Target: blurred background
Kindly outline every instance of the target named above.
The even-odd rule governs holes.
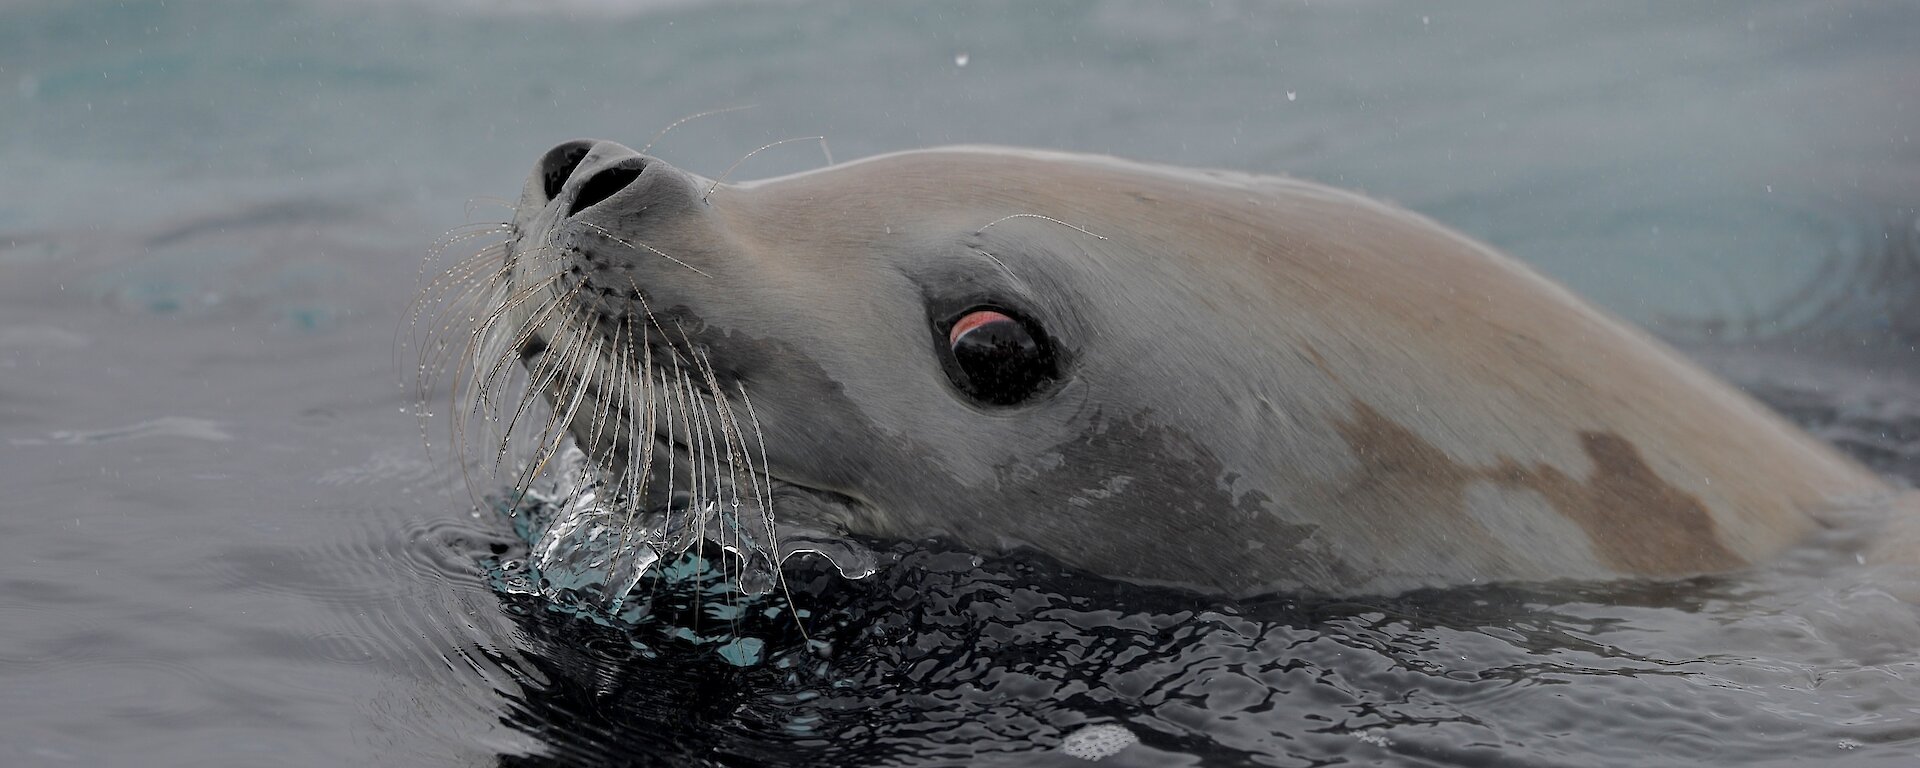
[[[268,203],[401,214],[425,237],[465,220],[464,201],[480,195],[512,199],[537,154],[563,139],[589,135],[638,145],[679,116],[745,104],[755,108],[692,123],[655,148],[672,162],[712,177],[753,148],[786,137],[826,134],[838,158],[957,142],[1040,146],[1307,177],[1394,199],[1526,258],[1626,314],[1714,311],[1739,296],[1766,298],[1778,275],[1911,209],[1920,185],[1920,66],[1912,44],[1916,10],[1898,3],[1640,3],[1562,8],[1475,2],[1440,10],[1389,2],[784,3],[484,0],[397,2],[16,2],[8,4],[0,48],[0,167],[13,182],[0,197],[0,224],[13,233],[138,226]],[[760,154],[736,173],[748,179],[802,170],[825,162],[809,143]]]

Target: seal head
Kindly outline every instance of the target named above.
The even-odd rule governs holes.
[[[571,435],[646,508],[744,503],[786,520],[884,538],[946,537],[983,552],[1028,546],[1106,576],[1219,591],[1378,592],[1479,581],[1679,575],[1739,567],[1804,537],[1827,504],[1883,489],[1879,481],[1654,341],[1510,259],[1419,216],[1341,191],[1289,179],[1151,166],[1108,158],[995,148],[955,148],[893,154],[764,182],[721,186],[611,142],[577,141],[554,148],[534,168],[516,212],[498,323]]]

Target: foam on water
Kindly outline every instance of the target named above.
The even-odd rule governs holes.
[[[1084,727],[1067,735],[1062,741],[1061,750],[1071,756],[1091,761],[1102,760],[1139,741],[1125,727],[1112,724],[1103,724]]]

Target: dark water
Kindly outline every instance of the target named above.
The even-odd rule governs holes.
[[[0,6],[0,694],[0,765],[1079,765],[1057,747],[1082,726],[1118,723],[1140,740],[1108,764],[1712,765],[1911,764],[1920,758],[1920,618],[1848,558],[1844,535],[1761,572],[1687,583],[1458,590],[1370,600],[1218,602],[1102,582],[1029,557],[983,561],[929,544],[878,543],[888,567],[857,583],[797,562],[791,596],[748,599],[695,577],[647,585],[649,613],[612,614],[597,600],[540,594],[518,523],[471,499],[437,431],[421,438],[398,339],[427,244],[464,221],[495,221],[542,149],[576,135],[639,143],[677,117],[722,106],[758,105],[680,128],[656,149],[678,165],[712,176],[758,145],[825,133],[837,158],[957,141],[1038,145],[1316,178],[1400,201],[1519,255],[1625,316],[1695,338],[1700,357],[1893,478],[1920,479],[1920,399],[1911,278],[1920,190],[1920,11],[1892,3],[1720,3],[1498,7],[1380,3],[832,3],[612,8],[617,3],[40,2]],[[823,162],[804,142],[757,155],[738,176],[770,176]]]

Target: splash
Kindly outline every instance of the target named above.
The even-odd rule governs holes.
[[[647,575],[688,577],[694,573],[675,560],[702,541],[715,542],[728,561],[717,564],[723,590],[735,589],[751,598],[767,594],[781,584],[781,567],[790,557],[805,554],[827,559],[844,578],[858,580],[878,570],[876,553],[855,541],[788,523],[770,524],[759,516],[711,502],[701,511],[666,509],[635,514],[601,477],[586,454],[574,445],[567,445],[556,460],[557,468],[528,490],[525,503],[509,514],[525,513],[525,534],[530,544],[529,565],[539,575],[540,591],[554,599],[568,592],[592,596],[618,614]],[[698,563],[693,569],[706,574],[708,564]]]

